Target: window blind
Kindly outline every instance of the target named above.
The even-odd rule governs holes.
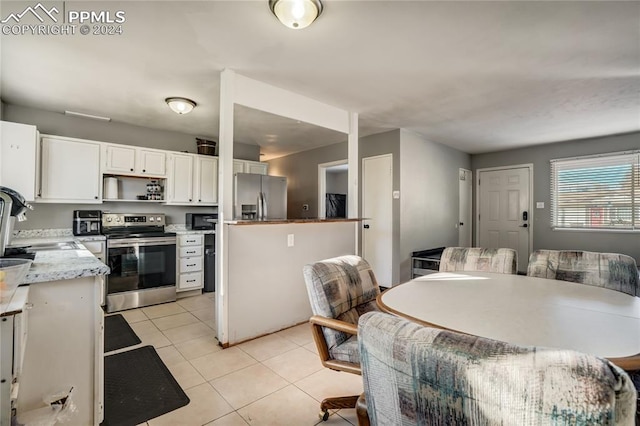
[[[640,230],[640,151],[630,151],[621,153],[551,160],[551,219],[553,228],[580,229],[599,229]]]

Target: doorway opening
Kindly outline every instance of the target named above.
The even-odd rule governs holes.
[[[318,164],[318,217],[323,218],[348,218],[347,204],[348,194],[348,159],[331,162]]]

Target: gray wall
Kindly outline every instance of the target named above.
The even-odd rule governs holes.
[[[318,164],[347,159],[347,143],[343,142],[285,156],[268,161],[270,175],[287,177],[288,189],[287,199],[288,205],[287,217],[292,219],[303,218],[318,218]],[[309,211],[301,210],[304,203],[309,205]]]
[[[362,158],[388,154],[392,154],[392,171],[393,169],[392,186],[393,190],[401,190],[400,135],[400,129],[394,130],[361,138],[359,144],[360,181],[362,184]],[[392,283],[397,283],[401,282],[399,265],[400,261],[400,234],[401,230],[400,221],[400,200],[392,199],[392,213],[393,217],[392,230]],[[362,215],[362,186],[360,185],[359,203],[360,207],[360,212]],[[362,247],[362,241],[360,241],[360,247]]]
[[[421,136],[406,130],[401,130],[400,137],[401,192],[400,197],[400,283],[411,279],[411,252],[419,250],[443,246],[456,246],[458,242],[458,231],[457,227],[459,210],[459,168],[470,168],[471,162],[470,155],[446,146],[426,140]]]
[[[348,194],[348,171],[338,172],[329,172],[329,170],[326,174],[326,193],[344,194]]]
[[[533,249],[573,249],[602,252],[624,253],[633,257],[640,263],[640,234],[602,231],[593,232],[565,231],[555,231],[550,228],[550,160],[560,158],[620,151],[640,148],[640,132],[627,134],[541,145],[527,148],[484,154],[473,155],[470,163],[476,179],[476,169],[484,168],[533,163],[533,202],[545,202],[545,209],[533,209]]]
[[[147,147],[166,150],[197,153],[196,136],[175,132],[155,129],[117,122],[107,122],[65,115],[61,113],[8,104],[4,104],[2,120],[27,124],[35,125],[41,133],[107,142]],[[259,161],[259,146],[234,143],[234,158],[248,160]]]
[[[2,104],[2,120],[35,125],[41,133],[48,134],[155,148],[176,151],[198,152],[194,136],[175,132],[165,131],[116,122],[105,122],[69,116],[59,113],[7,104]],[[215,207],[167,206],[163,204],[147,203],[128,203],[106,202],[102,204],[57,204],[35,203],[33,211],[29,212],[27,221],[16,223],[15,229],[68,228],[72,226],[73,210],[99,210],[117,212],[150,213],[166,213],[168,223],[184,223],[186,212],[211,212]],[[234,153],[236,158],[259,161],[259,147],[245,144],[234,144]],[[69,167],[73,166],[72,159]]]

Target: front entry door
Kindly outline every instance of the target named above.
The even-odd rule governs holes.
[[[379,284],[385,287],[392,287],[392,224],[393,220],[392,199],[393,186],[392,163],[392,154],[378,156],[363,158],[362,163],[362,171],[363,177],[362,194],[363,216],[366,220],[363,221],[362,239],[363,243],[363,257],[371,266]]]
[[[479,216],[478,220],[479,238],[477,246],[487,248],[511,248],[517,250],[518,260],[518,270],[522,272],[526,271],[529,257],[531,232],[530,189],[531,168],[526,166],[494,170],[478,171]]]

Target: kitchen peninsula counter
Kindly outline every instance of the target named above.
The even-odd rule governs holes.
[[[74,236],[71,229],[39,229],[35,230],[27,230],[15,231],[9,247],[21,247],[38,246],[44,244],[67,243],[79,242],[80,246],[76,249],[60,249],[36,250],[36,256],[26,276],[21,285],[64,280],[87,277],[108,275],[110,271],[108,267],[94,256],[91,252],[81,245],[83,242],[98,241],[105,241],[104,235],[83,236]]]
[[[23,285],[45,282],[58,281],[86,277],[107,275],[110,271],[109,267],[100,261],[90,252],[84,248],[73,250],[48,250],[36,252],[36,256],[22,284]]]
[[[356,231],[362,219],[295,219],[276,221],[241,221],[224,223],[224,240],[227,250],[221,266],[224,277],[216,288],[224,298],[224,306],[218,312],[227,311],[226,324],[218,328],[218,340],[226,347],[308,321],[312,313],[302,272],[304,265],[328,258],[356,254]]]
[[[304,218],[300,219],[290,219],[256,220],[241,220],[225,221],[225,224],[232,225],[264,225],[281,224],[314,223],[323,223],[346,222],[357,222],[362,221],[367,219],[364,218]]]
[[[25,347],[23,365],[17,397],[17,423],[24,423],[33,410],[41,409],[43,398],[50,393],[66,389],[72,383],[74,391],[74,402],[77,408],[73,421],[76,424],[100,424],[103,419],[103,368],[104,356],[103,343],[104,315],[101,306],[104,295],[104,278],[110,271],[108,267],[94,256],[80,241],[88,242],[104,240],[104,236],[79,237],[71,235],[65,230],[36,230],[17,233],[12,240],[12,247],[33,246],[35,258],[25,278],[16,292],[28,290],[28,301],[30,308],[24,312],[28,313],[28,343]]]

